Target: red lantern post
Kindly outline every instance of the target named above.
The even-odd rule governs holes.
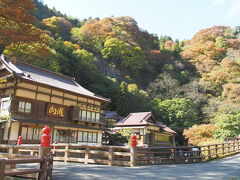
[[[133,135],[131,141],[131,146],[130,153],[131,151],[130,162],[130,166],[136,166],[137,162],[137,149],[136,145],[137,147],[137,142],[136,135]]]
[[[17,145],[21,145],[22,143],[22,136],[19,136],[17,141]]]
[[[51,136],[49,135],[51,131],[51,129],[47,126],[45,126],[42,131],[43,135],[42,133],[41,140],[41,147],[50,147],[50,140]]]
[[[136,147],[137,146],[137,142],[136,135],[133,135],[131,141],[131,145],[132,147]]]
[[[50,135],[51,129],[47,126],[46,126],[42,129],[41,142],[39,149],[39,157],[44,157],[48,156],[48,155],[51,151],[50,141],[51,137]]]

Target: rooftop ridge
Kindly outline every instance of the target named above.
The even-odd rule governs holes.
[[[148,117],[152,115],[151,112],[145,112],[143,113],[147,113],[146,114],[140,122],[145,121],[147,121],[146,117],[147,119],[147,117],[150,118]]]
[[[20,60],[17,60],[16,65],[23,65],[32,67],[36,69],[38,69],[42,71],[46,72],[50,74],[57,75],[57,76],[72,80],[75,82],[75,78],[74,77],[70,77],[56,72],[46,69],[43,68],[36,65],[31,64],[24,62]]]

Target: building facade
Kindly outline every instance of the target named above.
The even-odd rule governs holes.
[[[177,133],[162,123],[156,120],[151,112],[139,112],[137,113],[130,113],[127,117],[120,121],[116,123],[114,129],[113,127],[113,131],[118,132],[119,132],[125,129],[130,129],[134,135],[136,133],[138,145],[159,146],[175,146],[175,134]]]
[[[2,55],[0,59],[0,77],[7,81],[1,84],[0,85],[0,106],[2,119],[10,119],[8,120],[1,120],[2,128],[0,139],[3,143],[16,144],[17,138],[21,135],[23,139],[23,143],[39,143],[42,128],[47,125],[51,128],[52,142],[65,143],[73,143],[93,145],[102,145],[102,133],[105,126],[101,119],[101,105],[110,101],[110,99],[98,96],[79,85],[73,78],[56,73],[19,61],[13,63],[8,59]],[[11,116],[8,118],[5,116]]]

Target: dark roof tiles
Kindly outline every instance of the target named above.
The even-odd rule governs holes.
[[[1,56],[1,60],[9,71],[14,74],[21,78],[36,82],[42,84],[65,90],[79,94],[98,99],[109,103],[110,99],[99,96],[93,93],[79,85],[73,78],[66,76],[35,66],[19,61],[16,62],[16,64],[13,64],[9,61],[4,58],[4,56]]]

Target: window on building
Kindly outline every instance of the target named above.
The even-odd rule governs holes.
[[[170,136],[163,134],[155,134],[155,139],[154,137],[155,141],[160,142],[170,142]]]
[[[25,140],[40,140],[42,132],[41,130],[43,129],[40,128],[26,127],[22,127],[21,130],[21,135],[24,141]]]
[[[96,113],[96,122],[99,122],[100,120],[100,113]]]
[[[83,142],[88,142],[88,132],[83,132]]]
[[[9,115],[9,110],[10,104],[11,100],[10,102],[10,97],[5,97],[7,98],[2,98],[0,101],[0,113],[3,115]]]
[[[28,140],[32,140],[33,138],[33,128],[28,128],[27,139]]]
[[[83,140],[83,132],[82,131],[78,131],[78,142],[82,142]]]
[[[95,142],[97,142],[97,133],[93,133],[92,141]]]
[[[96,113],[94,112],[92,112],[92,121],[95,122],[96,122]]]
[[[31,103],[22,101],[20,101],[19,104],[18,111],[21,112],[30,113],[31,111]]]
[[[41,129],[37,128],[34,128],[33,131],[33,140],[40,140],[41,134]]]
[[[85,110],[82,110],[81,114],[82,112],[82,120],[85,121],[87,120],[87,115]]]
[[[68,142],[71,143],[76,143],[77,139],[77,131],[73,130],[72,130],[68,137],[66,138],[68,138]]]
[[[88,142],[92,143],[93,142],[97,142],[97,133],[95,132],[86,132],[78,131],[78,142]]]
[[[21,133],[22,139],[26,140],[27,138],[27,127],[22,127]]]
[[[88,142],[92,142],[92,135],[93,133],[92,132],[88,132]]]
[[[87,111],[87,121],[92,121],[91,114],[91,112]]]
[[[76,143],[77,141],[77,131],[68,129],[54,129],[53,141],[59,142],[62,143]]]
[[[92,122],[99,122],[100,120],[100,113],[93,112],[84,110],[79,110],[79,120]]]

